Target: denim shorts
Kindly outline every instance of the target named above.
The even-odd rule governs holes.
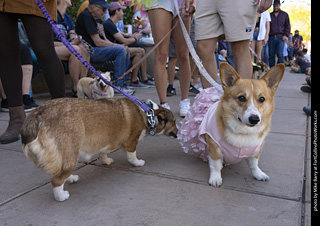
[[[250,39],[250,41],[257,41],[259,33],[259,31],[254,31],[253,34],[253,38]]]

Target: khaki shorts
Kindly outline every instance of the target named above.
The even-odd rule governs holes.
[[[219,36],[225,34],[226,41],[232,42],[246,40],[248,40],[252,38],[254,28],[256,23],[257,11],[257,6],[254,6],[253,0],[200,0],[202,1],[197,1],[195,19],[195,36],[196,40],[201,40],[215,38]]]

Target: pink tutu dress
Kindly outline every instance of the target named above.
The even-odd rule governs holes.
[[[263,138],[258,145],[244,147],[236,147],[225,141],[219,133],[215,118],[215,112],[218,107],[220,98],[219,93],[215,88],[207,88],[198,94],[193,105],[190,109],[179,130],[177,138],[181,140],[180,144],[184,152],[193,154],[207,162],[208,160],[208,153],[204,136],[204,134],[208,134],[215,142],[219,146],[220,150],[223,154],[224,164],[232,164],[240,162],[242,159],[247,158],[258,153],[263,142]]]
[[[220,93],[213,87],[202,90],[196,97],[195,102],[189,110],[183,122],[181,127],[178,132],[178,139],[181,140],[180,144],[184,152],[187,153],[193,154],[207,162],[208,160],[208,152],[206,149],[206,144],[203,139],[199,139],[199,128],[202,122],[204,117],[209,109],[212,105],[220,100]]]

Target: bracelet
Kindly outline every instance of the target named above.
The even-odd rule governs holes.
[[[138,41],[136,37],[132,37],[136,40],[134,41]]]

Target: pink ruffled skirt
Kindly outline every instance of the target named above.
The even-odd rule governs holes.
[[[204,161],[208,161],[208,152],[206,148],[206,143],[199,139],[199,127],[204,117],[208,110],[215,102],[219,101],[220,97],[220,93],[213,87],[202,90],[196,97],[195,102],[189,110],[178,132],[178,139],[181,140],[180,144],[184,152],[187,153],[192,154],[204,160]]]

